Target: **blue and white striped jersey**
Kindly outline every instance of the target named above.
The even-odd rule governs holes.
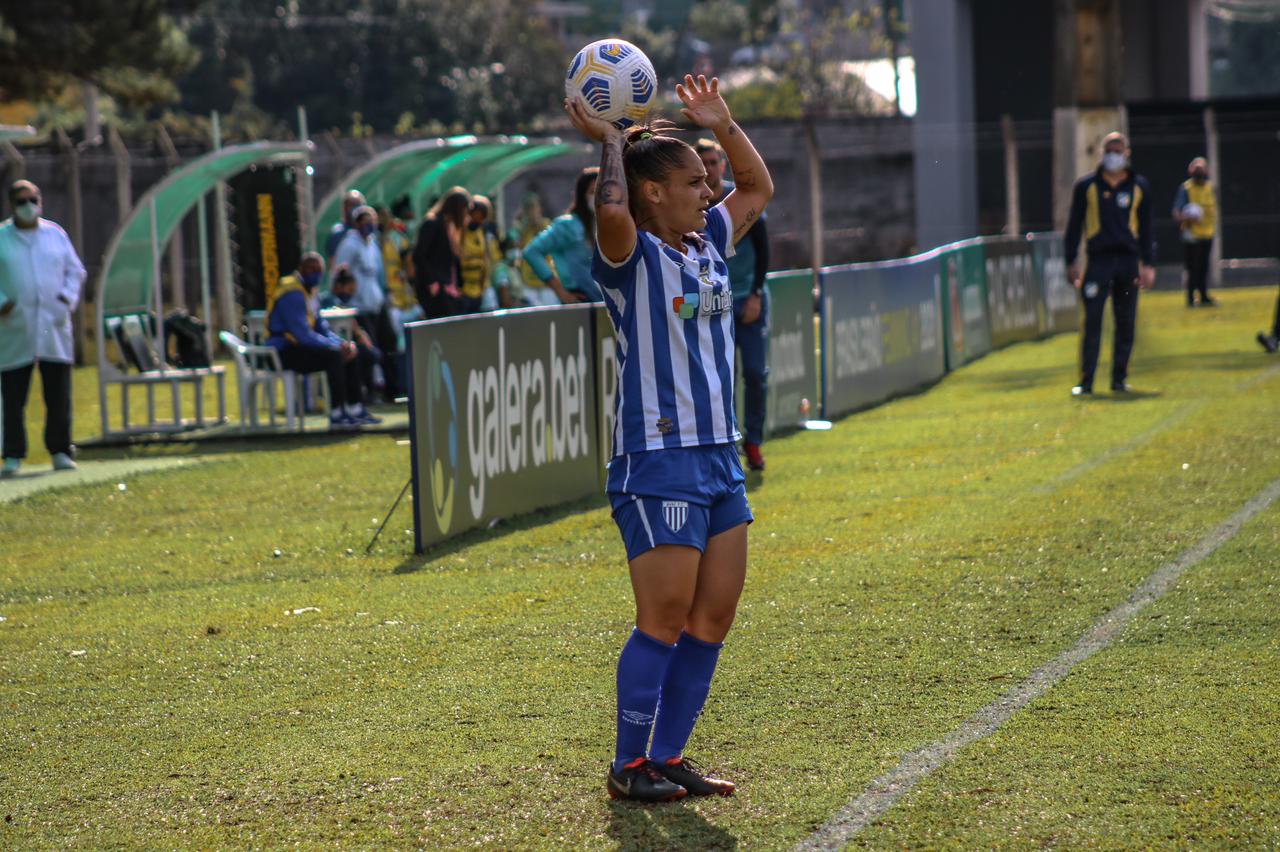
[[[595,248],[592,275],[604,292],[605,304],[616,332],[619,376],[613,446],[613,456],[650,450],[730,443],[739,440],[734,408],[734,326],[731,287],[724,258],[732,256],[732,222],[722,202],[708,211],[701,247],[686,242],[684,255],[648,232],[638,231],[636,246],[628,260],[614,265]]]

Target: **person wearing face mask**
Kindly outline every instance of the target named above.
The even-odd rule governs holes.
[[[267,315],[268,344],[279,351],[282,367],[303,374],[324,371],[328,379],[331,398],[330,429],[348,429],[363,425],[381,423],[380,419],[370,414],[364,406],[359,370],[357,345],[335,334],[317,309],[315,292],[323,277],[324,263],[322,255],[309,251],[301,259],[296,272],[283,278],[268,298]]]
[[[1104,136],[1102,162],[1096,171],[1079,179],[1074,188],[1064,244],[1068,278],[1083,297],[1086,321],[1082,332],[1080,383],[1071,389],[1074,397],[1086,397],[1092,394],[1106,301],[1111,298],[1115,324],[1111,382],[1113,393],[1128,393],[1131,389],[1127,382],[1128,364],[1134,342],[1139,289],[1151,288],[1155,280],[1152,218],[1147,181],[1129,166],[1130,151],[1126,135],[1115,131]],[[1077,261],[1082,236],[1085,243],[1086,261],[1083,271]]]
[[[38,186],[22,179],[10,187],[8,197],[14,216],[0,224],[0,407],[3,411],[2,477],[16,476],[26,455],[25,407],[33,371],[38,364],[46,407],[45,444],[56,470],[69,470],[77,467],[71,456],[71,371],[74,358],[72,315],[79,300],[85,269],[64,229],[42,217],[41,196]]]
[[[352,212],[353,228],[342,238],[334,257],[334,269],[344,266],[355,276],[357,288],[349,306],[357,310],[357,320],[384,356],[379,364],[381,375],[376,377],[374,387],[380,387],[387,400],[392,400],[398,394],[397,367],[394,357],[396,349],[396,335],[391,321],[385,283],[385,272],[381,242],[377,230],[377,214],[371,206],[360,206]]]
[[[484,195],[473,195],[466,225],[460,236],[460,286],[459,313],[467,314],[480,312],[490,289],[493,271],[501,260],[495,237],[490,233],[488,225],[492,212],[492,204]]]
[[[561,303],[598,302],[603,300],[603,296],[591,273],[591,258],[595,243],[595,195],[598,167],[583,169],[576,180],[573,203],[565,214],[558,217],[525,247],[524,258],[536,277],[551,288]]]
[[[1188,166],[1189,179],[1178,188],[1173,207],[1173,218],[1178,222],[1185,249],[1186,289],[1186,302],[1188,307],[1196,306],[1195,293],[1199,292],[1199,306],[1206,307],[1217,304],[1206,291],[1212,244],[1216,234],[1217,208],[1213,184],[1209,181],[1207,161],[1202,157],[1195,157]]]

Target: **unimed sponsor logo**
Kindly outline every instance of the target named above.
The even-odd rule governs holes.
[[[474,520],[484,515],[487,488],[497,485],[504,476],[550,463],[580,458],[590,451],[591,416],[587,409],[589,364],[585,329],[579,327],[576,352],[561,356],[557,348],[557,323],[550,324],[549,345],[546,356],[523,361],[507,361],[505,328],[499,328],[496,337],[496,362],[485,368],[469,371],[465,395],[468,450],[473,481],[468,489],[469,507]]]

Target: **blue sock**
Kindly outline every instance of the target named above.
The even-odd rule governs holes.
[[[655,762],[661,762],[681,755],[706,701],[722,644],[705,642],[682,631],[663,682],[650,755]]]
[[[623,649],[617,666],[617,744],[614,771],[621,770],[625,764],[646,755],[663,679],[676,647],[657,640],[635,628]]]

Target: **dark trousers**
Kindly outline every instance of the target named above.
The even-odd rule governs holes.
[[[1275,315],[1272,332],[1272,336],[1276,338],[1280,338],[1280,294],[1278,294]]]
[[[331,408],[338,411],[341,405],[362,403],[363,399],[360,379],[358,358],[345,362],[341,350],[304,346],[289,346],[281,351],[281,363],[285,369],[303,374],[324,371],[327,375],[331,397]]]
[[[50,454],[71,452],[71,365],[41,361],[39,367],[46,410],[44,437],[45,445]],[[27,454],[25,411],[34,363],[0,372],[0,406],[3,410],[3,447],[0,453],[5,458],[25,458]]]
[[[761,314],[755,322],[746,325],[741,321],[742,303],[735,304],[735,340],[741,359],[741,378],[744,388],[744,420],[743,429],[744,439],[747,443],[762,444],[766,415],[768,384],[768,345],[770,300],[767,291],[762,297]]]
[[[1184,243],[1185,251],[1185,268],[1187,273],[1186,286],[1186,299],[1189,306],[1194,304],[1194,294],[1198,291],[1201,304],[1208,303],[1207,282],[1211,255],[1212,239]]]
[[[385,303],[379,312],[358,314],[357,321],[367,334],[378,351],[374,361],[362,360],[366,367],[363,379],[372,392],[372,365],[377,362],[382,368],[385,381],[384,395],[389,402],[402,391],[399,380],[399,365],[395,355],[398,343],[396,333],[392,323],[388,304]]]
[[[1082,335],[1081,358],[1081,385],[1088,388],[1092,387],[1098,359],[1105,306],[1109,295],[1111,299],[1115,327],[1114,334],[1112,369],[1112,385],[1123,383],[1127,376],[1127,367],[1134,343],[1138,296],[1138,258],[1133,255],[1089,256],[1081,290],[1085,309],[1085,324]]]

